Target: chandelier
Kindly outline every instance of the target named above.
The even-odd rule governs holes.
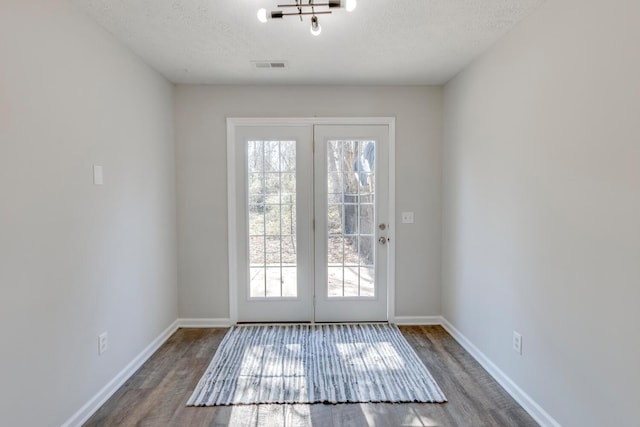
[[[310,16],[311,27],[310,32],[315,36],[319,35],[322,29],[318,20],[318,15],[331,14],[333,9],[344,7],[348,12],[353,11],[356,7],[356,0],[321,0],[317,2],[313,0],[295,0],[294,4],[278,4],[277,7],[285,10],[277,10],[269,12],[264,8],[258,9],[257,16],[259,21],[265,23],[270,19],[282,19],[286,16],[298,16],[301,22],[304,16]]]

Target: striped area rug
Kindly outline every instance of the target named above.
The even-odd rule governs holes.
[[[385,324],[344,324],[319,325],[306,325],[234,326],[227,332],[204,375],[187,403],[188,406],[208,406],[268,403],[321,403],[390,402],[445,402],[446,398],[427,369],[404,338],[396,326]]]

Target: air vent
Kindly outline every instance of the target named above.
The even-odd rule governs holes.
[[[256,69],[286,69],[288,64],[284,61],[252,61],[253,64]]]

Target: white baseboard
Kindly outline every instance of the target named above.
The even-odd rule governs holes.
[[[178,327],[187,328],[210,328],[229,327],[233,324],[229,318],[181,318],[177,320],[178,324]]]
[[[63,427],[79,427],[89,419],[150,357],[178,328],[178,321],[176,320],[168,327],[155,339],[106,385],[80,409],[61,426]]]
[[[484,354],[467,338],[450,323],[446,318],[442,318],[442,327],[475,359],[479,362],[482,366],[542,427],[561,427],[561,425],[554,419],[539,405],[515,383]]]
[[[442,316],[396,316],[393,323],[400,325],[442,325],[443,320]]]

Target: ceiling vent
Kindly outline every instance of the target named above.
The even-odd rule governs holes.
[[[253,64],[255,69],[286,69],[288,64],[284,61],[252,61],[252,65]]]

